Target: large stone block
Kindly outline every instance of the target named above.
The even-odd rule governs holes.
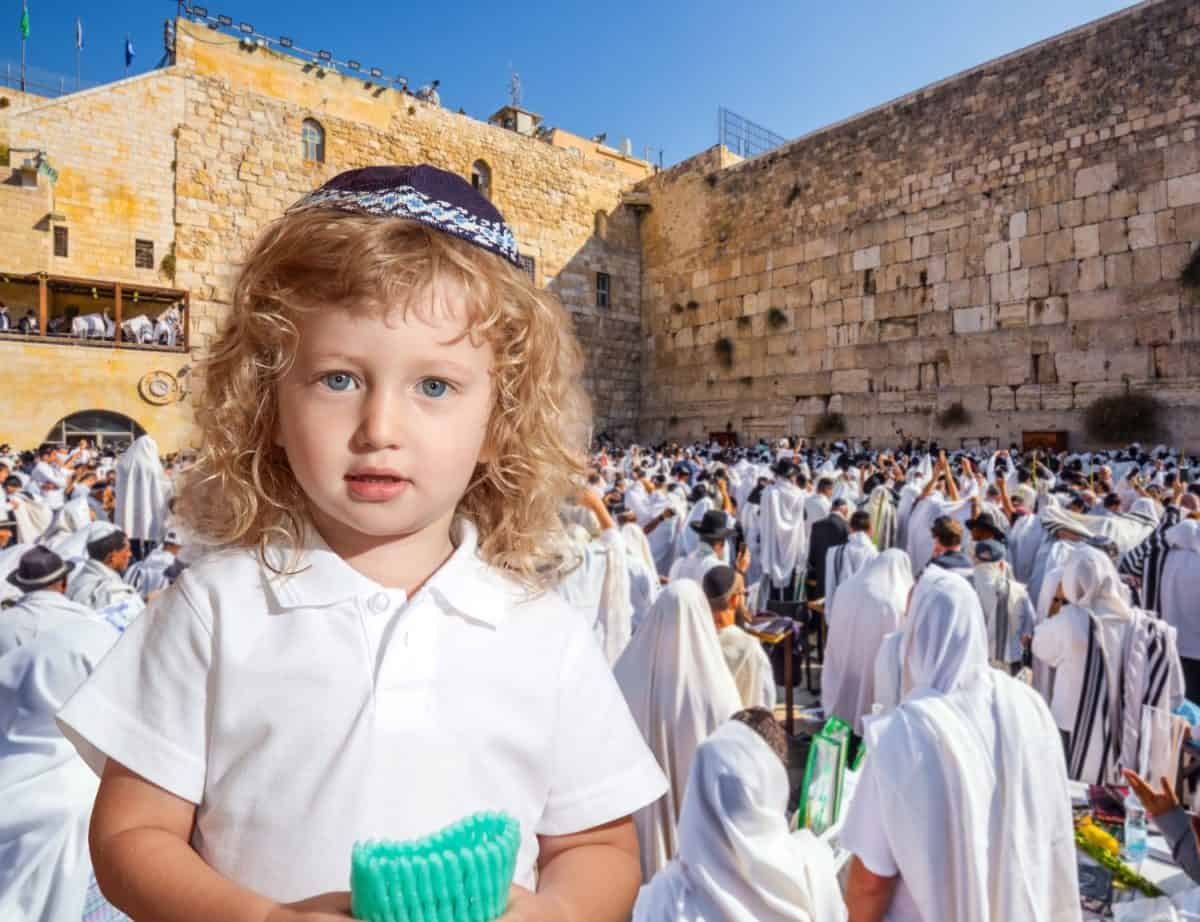
[[[1083,198],[1098,193],[1108,192],[1116,186],[1118,181],[1118,170],[1116,162],[1107,162],[1079,170],[1075,175],[1074,194],[1076,198]]]
[[[958,309],[952,311],[953,317],[954,333],[961,334],[985,332],[995,328],[995,320],[991,305]]]
[[[854,393],[864,393],[870,390],[871,375],[867,369],[853,369],[845,371],[833,371],[832,376],[832,388],[833,392]]]

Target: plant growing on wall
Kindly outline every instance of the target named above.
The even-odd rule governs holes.
[[[677,425],[679,421],[679,417],[675,415],[669,416],[668,425],[673,426]]]
[[[972,417],[970,413],[961,402],[953,402],[937,416],[936,421],[939,427],[946,428],[965,425],[971,421]]]
[[[1200,247],[1192,255],[1190,260],[1184,269],[1180,277],[1181,282],[1185,287],[1200,291]]]
[[[698,310],[700,305],[697,301],[693,300],[689,300],[686,306],[688,310]]]
[[[160,272],[170,279],[173,284],[175,282],[176,268],[175,241],[171,241],[167,251],[160,261]]]
[[[714,351],[716,352],[719,362],[725,367],[731,367],[733,363],[734,349],[734,345],[732,340],[726,337],[722,337],[714,342]]]
[[[752,321],[749,316],[739,316],[737,319],[737,324],[739,328],[746,328],[750,326]]]
[[[671,309],[674,313],[678,314],[683,312],[683,307],[680,303],[676,302],[671,305]]]
[[[772,329],[782,329],[788,325],[788,318],[786,312],[777,307],[772,307],[768,312],[767,318],[768,324]]]
[[[826,412],[817,417],[810,428],[810,435],[818,436],[841,433],[845,432],[845,420],[843,414],[835,412]]]
[[[740,384],[747,387],[751,386],[753,382],[753,378],[750,376],[744,376],[739,379]]]
[[[1152,395],[1144,392],[1130,391],[1126,393],[1101,397],[1092,402],[1085,411],[1085,428],[1090,438],[1097,442],[1107,444],[1125,444],[1156,439],[1162,431],[1162,402]]]

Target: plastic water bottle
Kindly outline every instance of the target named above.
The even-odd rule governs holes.
[[[1137,868],[1147,855],[1148,845],[1147,813],[1132,789],[1125,799],[1124,844],[1122,850],[1122,859]]]

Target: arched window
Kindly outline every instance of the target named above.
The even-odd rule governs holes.
[[[478,191],[485,197],[490,199],[492,186],[492,170],[484,160],[477,160],[472,164],[471,171],[471,181],[472,187]]]
[[[598,210],[594,216],[594,235],[601,240],[606,240],[608,231],[608,214],[602,210]]]
[[[63,445],[76,443],[80,438],[88,438],[94,446],[122,448],[146,433],[143,427],[134,420],[120,413],[102,410],[89,410],[71,414],[52,426],[44,441]]]
[[[325,133],[323,127],[314,119],[309,118],[304,120],[301,131],[303,156],[306,161],[323,163],[325,159]]]

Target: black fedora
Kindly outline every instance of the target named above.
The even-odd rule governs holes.
[[[968,529],[980,529],[988,532],[993,536],[993,540],[1006,544],[1007,538],[1004,532],[999,526],[992,514],[988,512],[981,512],[978,516],[967,520],[965,524]]]
[[[50,586],[66,577],[74,567],[73,563],[63,561],[61,557],[47,548],[37,546],[26,552],[20,559],[17,570],[9,574],[7,578],[9,583],[25,591],[32,591]]]
[[[726,514],[719,510],[708,510],[700,522],[692,522],[689,527],[696,532],[702,539],[715,540],[725,539],[736,533],[736,528],[727,526]]]

